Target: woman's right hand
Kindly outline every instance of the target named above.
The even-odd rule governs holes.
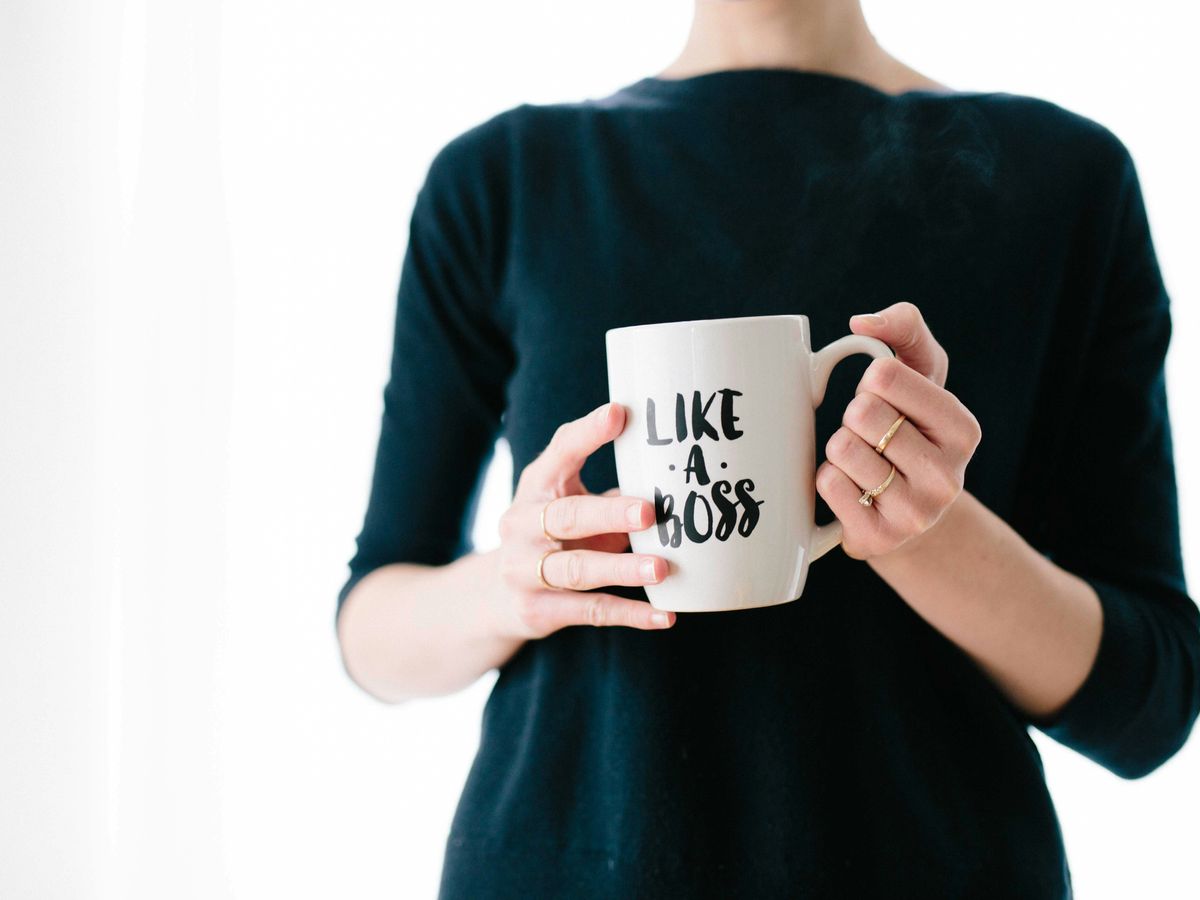
[[[654,525],[654,506],[645,499],[620,496],[615,488],[600,495],[588,492],[579,473],[588,456],[621,433],[625,423],[625,407],[609,402],[576,420],[561,424],[542,453],[522,470],[511,505],[499,520],[500,547],[495,551],[501,577],[492,604],[498,630],[514,638],[540,638],[568,625],[625,626],[643,629],[669,628],[675,621],[675,613],[656,610],[649,603],[591,589],[610,585],[642,585],[661,581],[669,571],[664,557],[623,552],[629,547],[629,533]],[[549,590],[537,579],[538,560],[550,550],[542,565],[542,577],[552,586]]]

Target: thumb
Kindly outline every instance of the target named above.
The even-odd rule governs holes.
[[[948,370],[948,355],[932,334],[919,309],[915,304],[907,301],[900,301],[872,314],[852,316],[848,322],[853,333],[874,337],[889,345],[895,351],[897,358],[938,385],[944,387]]]

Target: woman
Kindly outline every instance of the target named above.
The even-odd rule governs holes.
[[[371,498],[350,577],[339,598],[338,632],[348,673],[384,702],[457,690],[498,666],[478,751],[447,842],[442,897],[1069,897],[1071,880],[1030,724],[1127,779],[1149,773],[1183,745],[1200,705],[1200,616],[1184,585],[1163,366],[1171,324],[1136,173],[1125,145],[1102,125],[1043,100],[1005,93],[956,92],[906,67],[875,43],[856,0],[699,0],[684,52],[665,70],[596,100],[510,108],[453,139],[436,155],[415,203],[398,299],[394,352]],[[644,584],[671,577],[662,558],[629,553],[628,533],[654,524],[648,501],[618,495],[610,441],[624,428],[623,408],[606,404],[605,329],[643,322],[798,312],[809,315],[816,347],[850,330],[887,341],[898,358],[838,369],[816,423],[828,442],[815,480],[820,497],[844,524],[843,550],[815,563],[799,602],[706,616],[657,612],[645,602]],[[498,550],[474,554],[466,537],[484,464],[498,432],[511,443],[516,476]],[[894,464],[897,474],[868,507],[859,497],[882,485]]]

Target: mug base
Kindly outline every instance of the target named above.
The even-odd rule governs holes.
[[[650,605],[657,610],[684,613],[724,612],[771,607],[793,602],[801,598],[799,596],[781,600],[726,606],[702,606],[686,604],[670,604],[662,605],[650,600]]]

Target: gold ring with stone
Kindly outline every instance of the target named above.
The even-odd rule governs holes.
[[[903,422],[906,418],[906,414],[900,414],[899,416],[883,436],[874,448],[877,453],[882,454],[884,450],[896,433]]]
[[[896,473],[896,468],[894,463],[887,478],[878,487],[868,490],[864,490],[858,501],[861,504],[868,507],[872,505],[875,497],[879,496],[891,483]]]

